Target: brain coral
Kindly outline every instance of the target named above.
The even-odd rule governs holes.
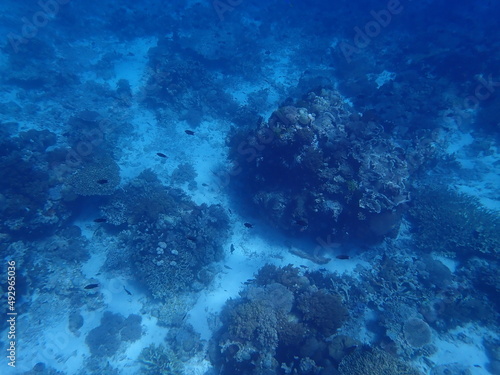
[[[411,346],[416,348],[421,347],[431,342],[431,330],[428,324],[420,319],[414,318],[405,322],[403,327],[404,335],[406,340]]]

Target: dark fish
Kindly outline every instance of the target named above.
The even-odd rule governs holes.
[[[235,248],[233,244],[231,244],[230,249],[230,253],[232,254],[235,250]]]
[[[106,179],[100,179],[96,181],[96,182],[100,184],[104,184],[108,183],[108,180]]]
[[[166,155],[162,153],[158,152],[156,155],[163,158],[167,158],[167,155]]]
[[[480,365],[476,364],[474,364],[474,367],[478,368],[482,368]]]
[[[194,131],[190,130],[185,130],[185,133],[189,135],[193,135],[196,133]]]
[[[307,269],[308,267],[304,265],[300,265],[300,267]]]
[[[244,226],[247,228],[253,228],[253,225],[250,223],[244,223]]]
[[[105,218],[99,218],[92,220],[97,223],[103,223],[107,221],[107,219]]]
[[[206,186],[205,187],[209,185],[205,183],[202,183],[202,186]]]
[[[128,295],[132,295],[132,293],[128,290],[124,287],[126,286],[123,286],[123,287],[125,291]]]
[[[225,265],[223,266],[227,269],[232,269],[230,266]]]
[[[97,285],[99,284],[93,283],[95,284],[89,284],[84,287],[84,289],[93,289],[99,286]]]
[[[197,241],[196,237],[188,235],[189,236],[186,236],[187,239],[193,242],[197,242]]]
[[[135,56],[135,54],[131,52],[128,52],[127,56]]]
[[[341,260],[345,260],[350,259],[350,256],[348,255],[343,254],[341,255],[337,255],[336,258]]]

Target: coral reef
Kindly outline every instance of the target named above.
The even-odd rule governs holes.
[[[171,348],[174,352],[177,358],[182,361],[186,361],[193,357],[197,353],[204,347],[200,338],[200,334],[194,330],[194,328],[189,324],[181,324],[181,327],[171,327],[167,335],[167,339]]]
[[[0,211],[4,218],[0,224],[1,232],[14,237],[41,237],[52,234],[56,229],[65,225],[70,215],[67,207],[61,203],[58,183],[48,167],[52,152],[47,149],[56,143],[56,135],[47,130],[30,130],[21,133],[16,137],[6,137],[0,140],[0,178],[2,182],[0,189]]]
[[[421,373],[387,353],[380,350],[367,347],[362,347],[344,358],[339,365],[339,369],[340,375],[364,375],[368,374],[373,375],[399,375],[403,374],[408,375],[422,375]]]
[[[299,276],[299,270],[291,266],[282,268],[266,265],[259,272],[254,283],[248,285],[246,289],[240,293],[241,298],[228,301],[221,316],[223,326],[212,341],[213,349],[212,360],[221,370],[221,374],[232,374],[237,373],[260,374],[264,373],[277,374],[283,369],[289,369],[290,373],[303,374],[317,373],[323,368],[333,371],[335,360],[329,356],[329,348],[326,338],[336,331],[347,319],[347,311],[339,297],[330,290],[324,289],[318,291],[313,279],[322,277],[315,273]],[[289,281],[298,278],[302,279],[299,288]],[[266,279],[271,282],[265,284]]]
[[[106,311],[101,318],[101,324],[89,332],[85,340],[85,341],[89,348],[92,355],[102,357],[109,357],[115,354],[118,350],[122,341],[136,341],[142,336],[141,317],[137,315],[130,315],[126,318],[119,314],[116,314]]]
[[[267,121],[260,121],[257,128],[234,128],[229,140],[230,151],[229,158],[235,165],[234,170],[244,170],[244,173],[233,173],[235,178],[244,182],[245,192],[249,198],[272,223],[287,232],[326,236],[330,235],[338,240],[361,238],[374,241],[397,233],[402,215],[404,203],[409,201],[409,181],[414,171],[424,162],[418,147],[390,138],[378,120],[358,116],[344,101],[338,92],[324,89],[317,92],[311,92],[293,104],[280,106]]]
[[[491,259],[498,259],[500,250],[500,218],[497,213],[487,209],[479,203],[477,198],[442,188],[428,187],[422,187],[416,193],[409,212],[417,247],[424,251],[435,251],[447,254],[455,254],[463,259],[473,256],[484,257]]]
[[[84,162],[82,166],[75,171],[68,179],[67,182],[70,187],[72,192],[78,195],[87,196],[110,195],[114,192],[120,181],[119,168],[116,162],[110,156],[104,156],[100,157],[95,157],[92,161]]]
[[[192,165],[188,163],[181,163],[172,173],[171,177],[171,181],[173,185],[181,185],[188,182],[188,185],[191,190],[196,187],[196,183],[195,178],[197,177],[197,173]]]
[[[119,332],[124,319],[121,315],[109,312],[105,312],[101,320],[101,325],[91,330],[86,337],[85,341],[89,348],[92,355],[99,356],[109,357],[115,354],[118,350],[120,346]]]
[[[422,320],[416,318],[412,318],[405,322],[403,326],[404,334],[405,338],[409,344],[413,347],[418,348],[430,343],[432,337],[431,334],[431,330],[428,324]]]
[[[348,314],[339,297],[320,290],[316,292],[302,293],[297,299],[297,309],[302,313],[303,321],[326,337],[327,337],[335,333],[338,328],[340,328],[347,318]]]
[[[209,266],[212,262],[220,260],[223,254],[223,244],[227,236],[229,220],[224,210],[218,205],[195,205],[181,190],[163,186],[153,172],[146,170],[112,196],[108,204],[104,205],[101,209],[108,223],[120,227],[119,239],[124,250],[120,256],[133,265],[133,270],[149,289],[154,297],[163,299],[177,292],[189,290],[205,285],[212,279],[214,273]]]
[[[139,357],[139,361],[142,365],[141,370],[141,374],[148,375],[181,375],[181,366],[173,351],[164,345],[157,345],[152,344],[143,349]]]

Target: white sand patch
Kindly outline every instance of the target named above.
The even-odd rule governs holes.
[[[438,365],[448,364],[456,362],[468,367],[473,375],[491,375],[486,369],[488,359],[484,351],[483,342],[484,337],[493,335],[495,334],[482,327],[479,327],[473,324],[469,324],[464,327],[459,327],[440,337],[435,337],[434,344],[438,347],[438,351],[433,355],[428,358]]]
[[[148,38],[142,38],[129,41],[125,44],[118,45],[116,50],[124,55],[115,66],[116,77],[110,87],[115,87],[117,82],[121,79],[125,79],[129,82],[133,95],[137,94],[142,86],[146,83],[142,81],[142,79],[149,59],[148,54],[149,49],[157,45],[157,37],[152,37]]]

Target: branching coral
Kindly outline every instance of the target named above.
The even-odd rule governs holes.
[[[498,213],[487,209],[479,203],[478,199],[469,195],[457,193],[446,189],[423,187],[417,193],[409,213],[412,221],[417,246],[421,249],[427,251],[439,251],[447,253],[455,253],[462,257],[478,256],[498,259],[500,252],[500,217]]]
[[[223,254],[222,246],[227,233],[229,220],[223,208],[217,205],[196,205],[180,190],[164,186],[152,171],[146,170],[137,178],[113,195],[109,204],[101,208],[109,223],[127,228],[119,235],[123,245],[128,251],[128,258],[134,266],[134,270],[149,289],[155,298],[165,298],[175,292],[188,290],[210,282],[214,274],[207,268],[212,262],[220,260]]]
[[[139,361],[142,365],[142,374],[147,375],[180,375],[182,366],[173,351],[163,345],[157,345],[152,344],[143,349],[139,357]]]
[[[119,168],[115,161],[110,157],[106,156],[104,157],[98,157],[94,160],[84,163],[83,166],[68,178],[68,183],[75,194],[86,196],[101,195],[111,195],[115,190],[120,181],[119,172]]]
[[[421,373],[383,351],[378,349],[366,348],[361,348],[344,358],[339,365],[339,371],[341,375],[403,375],[421,375]]]

